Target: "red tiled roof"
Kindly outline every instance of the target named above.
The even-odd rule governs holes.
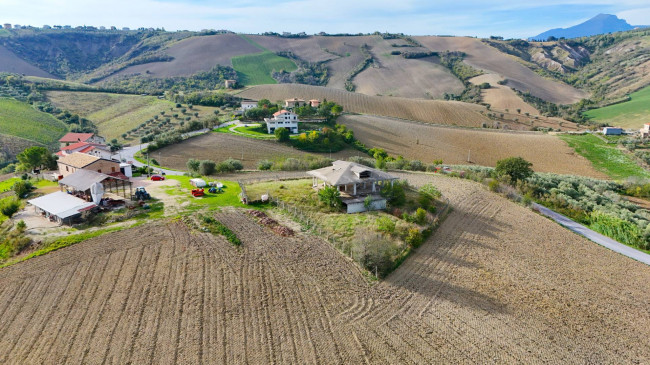
[[[64,156],[64,155],[63,151],[59,151],[55,154],[58,156]]]
[[[129,178],[121,172],[114,172],[107,175],[118,178],[124,180],[129,180]]]
[[[62,150],[66,151],[71,150],[78,149],[76,148],[81,148],[88,145],[88,143],[86,142],[77,142],[70,145],[63,147]]]
[[[93,146],[88,146],[79,151],[78,152],[82,153],[86,153],[96,148]]]
[[[285,113],[288,113],[288,111],[283,109],[284,110],[281,110],[273,114],[273,116],[277,116]]]
[[[94,136],[94,134],[92,133],[68,133],[62,137],[62,138],[58,141],[63,143],[68,142],[80,142],[78,141],[84,142]]]

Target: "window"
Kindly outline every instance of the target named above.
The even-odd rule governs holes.
[[[115,169],[115,167],[111,167],[112,172],[116,172]]]
[[[101,173],[102,172],[101,169],[98,169],[97,172]]]
[[[69,168],[67,165],[66,167],[66,172],[70,171],[69,170]]]

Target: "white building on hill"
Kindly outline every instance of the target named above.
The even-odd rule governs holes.
[[[283,127],[289,130],[290,133],[298,133],[298,123],[300,122],[297,115],[293,113],[286,110],[281,110],[273,114],[273,118],[264,118],[267,126],[267,132],[270,134],[274,133],[277,128]]]

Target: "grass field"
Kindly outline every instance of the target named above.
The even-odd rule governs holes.
[[[165,190],[167,194],[177,197],[181,204],[185,202],[192,202],[186,208],[190,210],[208,207],[212,209],[218,209],[219,207],[232,206],[242,207],[244,206],[240,201],[239,195],[241,191],[238,182],[221,180],[217,178],[206,177],[202,178],[207,182],[214,181],[219,181],[224,185],[222,193],[213,194],[208,192],[208,187],[205,188],[205,195],[202,197],[192,197],[191,190],[196,188],[189,183],[191,177],[187,176],[167,176],[167,179],[175,180],[179,181],[181,190],[175,187],[171,187]]]
[[[272,71],[281,71],[279,70],[294,71],[297,67],[294,62],[287,58],[281,57],[270,51],[264,51],[260,53],[232,57],[232,64],[234,69],[238,72],[239,77],[239,82],[245,85],[274,84],[277,82],[271,76]]]
[[[613,126],[628,128],[641,128],[644,123],[650,122],[650,86],[631,94],[630,95],[630,101],[617,104],[601,108],[590,110],[584,113],[585,116],[594,121],[603,123],[607,123]]]
[[[114,138],[121,139],[122,134],[143,123],[164,111],[168,117],[173,113],[181,113],[175,108],[173,112],[169,110],[176,105],[168,100],[161,100],[156,97],[148,96],[87,92],[50,91],[46,93],[48,100],[58,107],[78,114],[93,121],[99,127],[99,133],[109,141]],[[199,118],[212,114],[215,108],[199,106],[195,106],[190,112],[199,112]]]
[[[621,180],[630,177],[643,177],[650,178],[650,173],[637,164],[628,156],[614,145],[609,145],[597,137],[589,134],[584,135],[560,135],[560,138],[568,143],[570,147],[574,148],[576,152],[589,160],[597,170],[606,174],[616,180]]]
[[[47,145],[51,145],[57,142],[67,131],[67,126],[62,122],[58,120],[51,115],[37,110],[33,108],[29,104],[12,99],[0,98],[0,133],[10,135],[38,142]]]

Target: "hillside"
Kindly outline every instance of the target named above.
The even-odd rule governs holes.
[[[492,123],[489,119],[480,113],[486,109],[478,105],[459,102],[432,100],[413,99],[393,97],[370,96],[358,93],[353,93],[342,90],[316,86],[280,84],[281,85],[261,85],[243,91],[237,94],[240,97],[258,100],[264,98],[275,101],[279,101],[296,97],[308,100],[313,98],[324,100],[333,101],[343,106],[345,111],[353,113],[370,114],[400,118],[430,123],[474,127],[479,127],[484,123]]]
[[[566,28],[558,28],[549,30],[528,39],[531,40],[545,41],[554,36],[555,39],[564,38],[570,39],[571,38],[585,37],[597,35],[631,30],[635,28],[623,19],[619,19],[617,16],[609,14],[598,14],[598,15],[584,22],[574,26]]]
[[[51,115],[34,109],[30,104],[12,99],[0,98],[0,134],[18,137],[22,139],[31,141],[51,147],[55,147],[59,138],[60,138],[66,133],[68,129],[66,125]]]
[[[596,122],[627,128],[640,129],[646,123],[650,123],[650,86],[637,92],[630,94],[630,100],[628,101],[608,106],[602,108],[594,109],[584,112],[585,116]]]

